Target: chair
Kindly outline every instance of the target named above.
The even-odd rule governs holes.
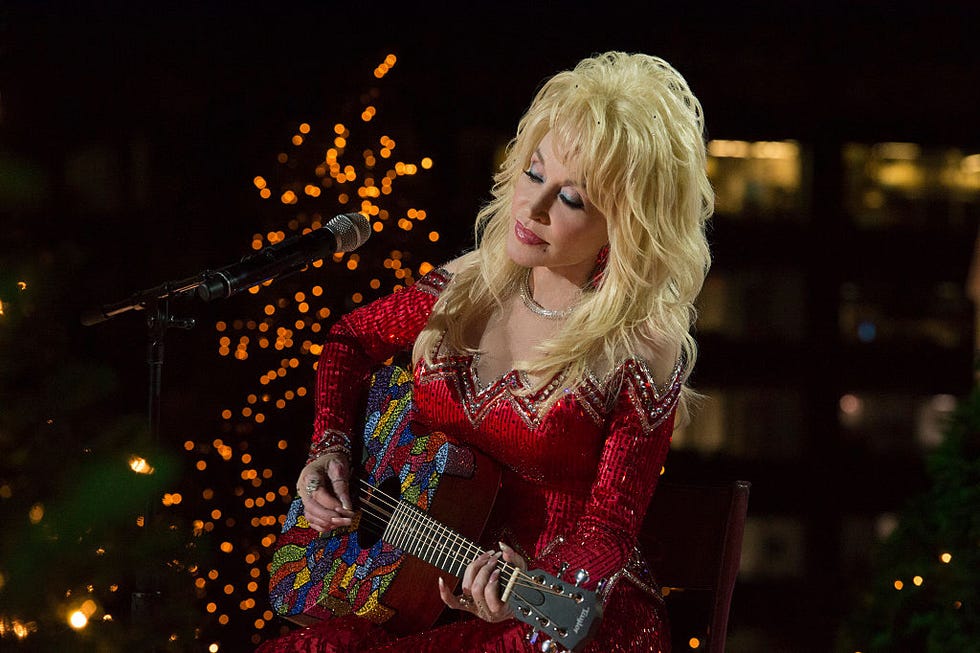
[[[641,546],[665,597],[675,653],[693,650],[724,653],[731,600],[739,568],[742,541],[750,484],[746,481],[735,481],[722,485],[685,484],[662,481],[658,486],[651,502],[640,538]]]

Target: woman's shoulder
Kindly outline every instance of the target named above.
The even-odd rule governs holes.
[[[646,366],[657,385],[667,385],[673,382],[677,374],[678,368],[681,364],[682,348],[679,342],[672,341],[658,334],[652,334],[638,339],[635,343],[635,349],[632,357]]]
[[[456,275],[468,265],[467,260],[467,255],[463,255],[440,264],[430,269],[425,275],[421,277],[416,285],[417,289],[436,296],[440,296]]]
[[[648,335],[633,341],[628,347],[621,349],[614,359],[594,368],[600,377],[604,376],[609,377],[611,381],[616,379],[620,380],[624,372],[641,373],[658,387],[668,387],[676,381],[679,371],[683,366],[681,344],[656,335]]]
[[[476,262],[476,253],[471,251],[463,254],[442,264],[438,267],[451,275],[455,275]]]

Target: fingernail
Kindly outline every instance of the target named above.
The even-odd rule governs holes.
[[[502,542],[498,542],[498,544],[499,548],[505,551],[509,551],[512,550],[511,547],[506,544]]]
[[[442,587],[444,586],[444,582],[442,578],[443,577],[438,577],[438,583],[440,587]]]

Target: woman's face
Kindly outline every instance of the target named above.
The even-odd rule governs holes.
[[[606,217],[589,202],[583,182],[570,179],[564,163],[557,158],[550,132],[542,140],[532,156],[527,168],[517,181],[511,211],[513,225],[507,240],[507,253],[514,262],[525,267],[546,267],[579,285],[584,285],[592,271],[599,249],[608,242]]]

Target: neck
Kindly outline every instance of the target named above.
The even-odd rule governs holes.
[[[552,272],[545,268],[533,268],[528,270],[527,275],[524,280],[525,303],[530,302],[549,313],[567,315],[580,300],[583,292],[582,287],[566,277]],[[538,312],[533,306],[529,306],[533,312]]]

